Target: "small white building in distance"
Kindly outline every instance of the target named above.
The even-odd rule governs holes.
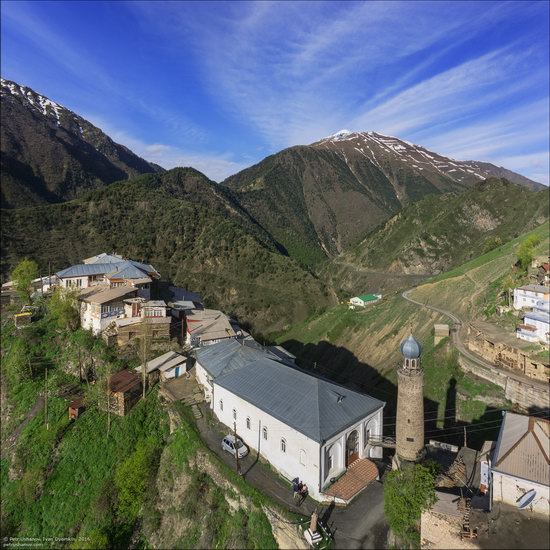
[[[350,299],[349,304],[349,309],[354,309],[357,307],[364,307],[372,303],[376,302],[382,298],[382,294],[366,294],[357,296]]]
[[[515,310],[519,310],[534,307],[537,302],[542,301],[548,304],[550,301],[550,288],[545,286],[531,284],[520,287],[514,289],[514,295],[513,306]]]
[[[516,334],[518,338],[531,342],[537,342],[545,344],[550,344],[550,302],[538,301],[534,306],[532,310],[523,314],[523,323],[518,326]]]
[[[383,422],[382,413],[385,403],[367,395],[349,389],[307,372],[282,359],[254,341],[239,341],[231,339],[196,350],[196,376],[216,417],[232,433],[235,422],[238,435],[248,447],[258,452],[283,476],[290,481],[296,478],[307,484],[310,496],[318,500],[334,500],[344,503],[349,500],[364,486],[378,477],[378,470],[370,458],[383,456],[381,447],[371,445],[372,441],[381,439]],[[356,489],[340,482],[352,471],[355,478]]]
[[[506,411],[491,462],[492,490],[493,501],[500,501],[519,507],[527,500],[527,507],[536,512],[548,515],[550,508],[550,420],[534,416],[526,416]]]

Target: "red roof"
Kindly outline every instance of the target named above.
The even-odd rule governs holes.
[[[111,392],[118,393],[124,393],[140,385],[140,377],[135,373],[125,369],[111,376],[109,380],[109,387]]]
[[[550,272],[550,263],[543,263],[542,266],[543,269],[548,272],[549,270]]]

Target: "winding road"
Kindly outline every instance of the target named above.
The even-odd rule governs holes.
[[[413,299],[409,295],[415,288],[402,292],[401,296],[407,301],[419,306],[439,313],[447,317],[453,321],[457,328],[456,330],[451,330],[451,339],[458,352],[475,365],[484,369],[491,369],[496,370],[505,376],[515,380],[524,384],[526,383],[539,388],[547,392],[548,390],[548,384],[533,379],[513,372],[507,369],[501,368],[477,355],[470,351],[465,345],[461,338],[460,330],[463,324],[462,320],[458,316],[453,313],[438,307],[428,305]]]

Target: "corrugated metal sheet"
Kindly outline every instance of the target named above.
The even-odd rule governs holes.
[[[550,485],[550,421],[546,419],[515,414],[510,412],[506,412],[501,429],[493,462],[493,469],[499,472],[528,480],[545,485]]]
[[[147,362],[147,373],[151,373],[153,371],[157,369],[162,372],[170,368],[186,363],[187,358],[184,356],[174,351],[170,351]],[[135,369],[137,372],[141,372],[143,365],[141,365]]]
[[[81,292],[79,298],[82,301],[91,303],[104,304],[114,300],[116,300],[133,293],[137,292],[136,288],[129,286],[121,286],[110,288],[98,286],[94,287],[90,287]]]
[[[56,275],[60,278],[77,277],[103,274],[112,277],[135,279],[148,277],[148,273],[159,274],[151,265],[145,264],[131,260],[124,261],[100,263],[78,264],[57,272]]]

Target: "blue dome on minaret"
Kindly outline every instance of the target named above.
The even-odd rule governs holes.
[[[422,349],[420,343],[411,335],[401,343],[400,349],[401,353],[405,358],[412,359],[416,359],[420,357]]]

